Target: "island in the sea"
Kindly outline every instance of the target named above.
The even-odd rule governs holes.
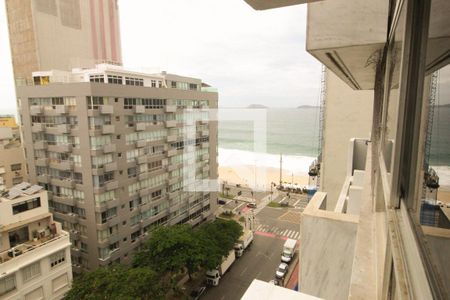
[[[307,109],[318,108],[318,106],[306,105],[301,105],[296,108],[301,109]]]
[[[259,104],[251,104],[246,108],[257,109],[262,109],[267,108],[269,107]]]

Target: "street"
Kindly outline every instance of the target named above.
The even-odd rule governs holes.
[[[229,300],[240,299],[248,287],[254,279],[259,279],[267,282],[274,279],[276,270],[281,261],[280,257],[285,240],[289,238],[300,240],[300,214],[307,202],[306,195],[292,195],[288,198],[285,192],[274,191],[272,198],[269,192],[259,192],[254,195],[257,208],[249,208],[245,200],[234,200],[226,199],[226,204],[222,206],[223,210],[228,210],[240,215],[245,215],[250,214],[255,216],[254,229],[254,240],[249,250],[245,252],[241,258],[237,259],[230,269],[220,281],[219,286],[215,287],[209,287],[203,298],[213,300]],[[275,202],[286,201],[291,207],[272,208],[267,206],[271,199]],[[237,190],[242,190],[242,196],[251,198],[251,194],[249,189],[242,189],[230,188],[229,193],[235,195]],[[295,268],[294,263],[289,268]]]
[[[262,236],[255,234],[253,243],[250,248],[243,256],[238,259],[220,281],[219,286],[215,287],[209,287],[203,299],[218,300],[229,300],[240,299],[248,287],[255,278],[260,279],[265,281],[269,281],[274,278],[275,271],[280,262],[280,254],[285,240]]]

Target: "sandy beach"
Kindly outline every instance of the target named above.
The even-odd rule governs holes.
[[[221,182],[225,181],[229,184],[239,184],[247,186],[261,190],[270,190],[270,183],[273,182],[278,184],[280,176],[279,169],[268,167],[258,167],[247,165],[243,165],[238,167],[229,167],[219,166],[218,170],[219,174],[219,178]],[[309,178],[307,174],[293,174],[292,172],[284,171],[282,181],[290,183],[292,182],[307,187]]]

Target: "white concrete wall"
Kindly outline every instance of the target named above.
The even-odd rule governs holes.
[[[307,294],[326,299],[347,299],[348,295],[352,271],[355,241],[358,223],[358,216],[331,212],[319,208],[323,205],[323,199],[327,197],[326,193],[317,192],[308,205],[302,215],[300,227],[302,239],[300,245],[300,266],[299,283],[300,291]]]
[[[48,196],[46,191],[42,191],[42,192],[27,196],[23,196],[12,200],[8,200],[3,197],[0,201],[0,225],[6,226],[12,224],[29,220],[31,218],[48,213],[49,212],[48,203]],[[15,215],[13,215],[12,209],[12,205],[18,203],[32,199],[40,197],[41,206]]]
[[[373,91],[357,91],[353,90],[335,75],[331,71],[327,70],[326,79],[326,98],[325,103],[323,135],[324,139],[321,172],[321,182],[320,187],[321,191],[327,192],[327,210],[333,210],[335,206],[340,192],[346,176],[348,145],[349,139],[353,137],[369,137],[371,132],[373,103]]]

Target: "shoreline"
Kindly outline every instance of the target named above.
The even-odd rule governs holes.
[[[280,180],[280,174],[279,169],[270,167],[246,165],[232,167],[230,166],[219,166],[218,169],[220,183],[226,182],[233,185],[239,184],[261,191],[270,191],[270,186],[272,182],[278,185]],[[282,181],[290,183],[292,182],[304,186],[308,186],[309,174],[295,173],[286,170],[283,173]]]

